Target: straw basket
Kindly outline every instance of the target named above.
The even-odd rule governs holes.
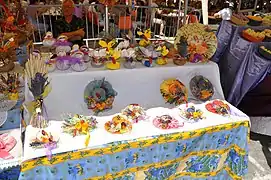
[[[245,21],[238,18],[234,16],[231,17],[231,22],[235,24],[240,26],[244,26],[248,24],[247,23],[250,21],[248,20]]]

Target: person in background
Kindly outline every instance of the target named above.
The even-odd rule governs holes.
[[[178,7],[179,4],[175,3],[174,4],[174,0],[168,0],[167,3],[167,7],[170,8],[174,8]]]
[[[81,19],[74,15],[75,7],[74,2],[71,0],[64,0],[62,5],[62,9],[64,17],[61,18],[56,21],[55,20],[54,27],[55,27],[54,36],[64,35],[68,37],[69,41],[70,41],[74,44],[77,44],[81,46],[83,43],[83,41],[82,41],[85,34],[84,27],[85,29],[85,24],[84,20]]]
[[[75,6],[74,9],[75,7],[74,15],[78,17],[79,18],[83,18],[83,7],[81,6]],[[78,4],[81,5],[82,4],[80,0],[74,0],[74,4]]]
[[[151,5],[152,10],[151,11],[151,18],[150,16],[152,27],[155,23],[156,24],[160,25],[160,29],[159,34],[160,36],[164,36],[163,29],[164,31],[164,27],[166,22],[163,20],[162,20],[161,16],[162,10],[159,9],[158,6],[159,8],[158,4],[160,5],[161,2],[157,0],[154,0]]]
[[[230,20],[233,12],[234,4],[233,2],[226,1],[225,4],[224,9],[220,10],[219,12],[214,14],[215,17],[218,18],[222,18],[222,20]]]
[[[40,22],[38,18],[41,14],[46,12],[48,10],[47,8],[43,8],[33,7],[30,5],[44,5],[45,3],[45,1],[40,1],[39,3],[35,0],[30,0],[29,3],[30,6],[27,6],[27,14],[29,22],[34,26],[37,31],[39,31],[43,36],[48,29],[48,24]]]

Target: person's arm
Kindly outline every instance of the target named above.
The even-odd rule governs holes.
[[[61,34],[68,36],[67,37],[70,39],[75,37],[76,39],[83,38],[85,35],[85,30],[84,32],[85,26],[85,21],[80,18],[73,17],[76,18],[75,21],[76,23],[74,27],[72,27],[74,31],[69,32],[65,32]]]
[[[225,9],[223,9],[218,12],[214,14],[215,19],[216,18],[220,18],[225,11]]]

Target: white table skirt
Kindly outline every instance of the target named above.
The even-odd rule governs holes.
[[[48,112],[49,119],[57,120],[61,120],[61,114],[66,113],[79,113],[85,115],[94,114],[91,110],[87,109],[87,106],[84,101],[84,90],[88,83],[96,79],[100,79],[104,77],[108,81],[110,82],[118,94],[115,99],[112,109],[98,115],[111,115],[117,113],[122,109],[129,104],[134,103],[140,104],[143,108],[162,107],[173,107],[168,104],[166,104],[160,92],[160,84],[165,80],[169,78],[177,78],[189,88],[189,81],[196,75],[202,75],[210,80],[213,84],[215,93],[212,99],[224,99],[224,97],[220,82],[220,76],[217,64],[210,62],[206,64],[194,64],[188,63],[183,66],[178,66],[171,64],[164,66],[158,66],[151,68],[143,67],[140,63],[136,69],[122,69],[113,71],[111,70],[104,70],[104,68],[89,68],[88,71],[83,72],[61,71],[56,71],[48,75],[51,82],[52,90],[49,95],[44,101]],[[189,89],[189,103],[194,99]]]
[[[249,121],[249,117],[236,108],[229,104],[232,112],[234,112],[235,116],[230,116],[224,117],[220,115],[214,114],[210,112],[205,109],[205,103],[203,104],[197,104],[195,108],[200,108],[203,112],[205,119],[201,120],[196,123],[191,123],[185,122],[184,126],[177,129],[162,130],[155,127],[152,122],[154,117],[163,115],[167,114],[172,116],[180,122],[184,122],[184,120],[179,115],[180,112],[177,108],[171,109],[159,107],[150,109],[146,111],[147,115],[149,119],[145,121],[141,121],[133,125],[132,131],[130,133],[122,134],[113,134],[109,133],[104,129],[104,125],[106,122],[111,120],[114,115],[101,117],[97,117],[98,124],[96,129],[90,133],[90,140],[88,148],[100,147],[105,144],[117,141],[130,140],[149,137],[162,134],[166,134],[178,132],[192,131],[198,129],[230,123],[244,121]],[[45,130],[53,133],[57,133],[59,140],[58,148],[52,151],[53,154],[77,150],[85,148],[85,142],[86,136],[84,135],[73,137],[70,134],[62,133],[62,128],[61,128],[63,121],[51,121],[49,126]],[[30,140],[34,138],[39,130],[38,128],[34,128],[29,125],[26,129],[25,137],[24,156],[24,160],[27,160],[38,157],[46,156],[45,149],[34,149],[29,146]],[[183,109],[186,105],[179,106]]]

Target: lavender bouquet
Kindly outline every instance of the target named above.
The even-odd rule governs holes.
[[[48,78],[47,76],[48,72],[46,65],[39,57],[31,56],[27,63],[26,64],[25,73],[27,77],[28,81],[28,86],[34,98],[33,102],[30,104],[34,107],[32,107],[32,114],[30,122],[30,125],[37,128],[46,128],[48,125],[48,121],[47,114],[45,106],[43,102],[43,100],[46,96],[49,83]]]

